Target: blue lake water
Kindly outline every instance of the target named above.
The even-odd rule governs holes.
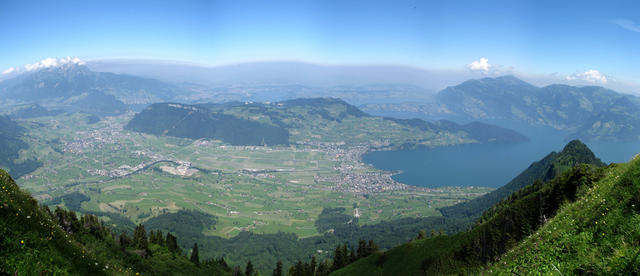
[[[476,144],[407,150],[381,151],[371,152],[363,156],[363,161],[379,169],[391,171],[402,171],[392,177],[397,181],[410,185],[427,187],[460,186],[500,187],[516,176],[533,162],[542,158],[552,151],[560,152],[568,141],[564,140],[566,133],[548,129],[529,129],[521,132],[531,138],[530,142],[518,144]],[[601,141],[586,143],[599,158],[606,163],[615,162],[628,162],[635,154],[640,153],[640,141],[634,142],[606,142]]]

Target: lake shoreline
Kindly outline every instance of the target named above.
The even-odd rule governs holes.
[[[551,152],[560,152],[566,143],[566,132],[557,130],[535,129],[527,133],[531,140],[524,143],[473,143],[437,146],[415,145],[408,147],[404,145],[376,148],[371,148],[359,157],[362,162],[377,169],[393,173],[392,180],[411,186],[431,188],[444,187],[466,187],[471,186],[497,188],[507,183],[525,169],[533,162],[538,161]],[[586,143],[602,161],[608,163],[627,162],[636,154],[640,152],[640,141],[624,142],[600,141],[591,141]]]

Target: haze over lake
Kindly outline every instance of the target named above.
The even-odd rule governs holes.
[[[401,171],[393,176],[394,180],[410,185],[434,188],[446,186],[477,186],[497,188],[505,184],[525,169],[533,162],[539,160],[552,151],[560,152],[566,143],[565,138],[567,133],[548,129],[540,128],[526,131],[518,130],[531,138],[531,142],[516,144],[473,144],[443,147],[371,152],[363,156],[363,161],[379,169],[391,171]],[[640,153],[640,141],[628,142],[593,141],[586,143],[603,162],[628,162],[635,154]]]

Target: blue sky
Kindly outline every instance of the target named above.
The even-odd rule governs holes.
[[[166,59],[211,65],[270,60],[303,61],[324,64],[382,64],[407,65],[436,70],[470,70],[472,61],[478,61],[474,68],[481,71],[518,72],[529,74],[567,76],[587,79],[589,70],[595,70],[611,81],[636,82],[640,72],[640,1],[337,1],[85,1],[25,1],[1,0],[0,6],[0,70],[35,62],[50,57],[78,57],[85,60],[120,58]],[[486,58],[487,62],[479,62],[481,58]]]

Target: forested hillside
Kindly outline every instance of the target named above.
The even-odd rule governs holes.
[[[7,117],[0,116],[0,168],[8,170],[16,177],[18,177],[31,172],[42,165],[36,160],[19,160],[19,152],[24,149],[28,148],[28,144],[20,139],[24,132],[24,129]]]
[[[195,139],[204,138],[221,140],[232,145],[286,145],[290,143],[306,144],[331,143],[354,145],[361,144],[372,144],[392,146],[431,146],[464,143],[516,143],[528,141],[528,138],[514,131],[491,125],[479,123],[460,125],[452,122],[442,121],[433,123],[418,119],[411,120],[372,116],[339,99],[327,98],[306,98],[273,103],[237,103],[189,105],[169,103],[153,104],[135,116],[127,125],[125,129],[157,135],[164,135]]]
[[[522,274],[526,273],[544,275],[555,273],[566,275],[636,275],[640,273],[640,230],[638,226],[640,222],[640,161],[637,157],[629,163],[612,165],[601,173],[601,180],[592,185],[579,190],[576,201],[562,206],[556,216],[534,233],[529,236],[486,269],[486,273],[504,275]]]
[[[169,233],[165,235],[160,232],[147,232],[142,224],[136,227],[133,238],[123,233],[118,234],[110,229],[94,215],[79,215],[74,212],[58,208],[53,212],[47,206],[42,206],[28,194],[20,190],[8,174],[0,169],[0,273],[10,275],[135,275],[143,274],[154,275],[231,275],[231,270],[222,259],[199,260],[196,250],[192,251],[190,260],[177,245],[176,237]]]
[[[191,105],[177,104],[154,104],[139,113],[127,124],[126,129],[157,135],[164,135],[195,139],[203,138],[216,139],[235,145],[279,145],[288,144],[289,134],[287,130],[280,127],[218,113],[214,113],[207,109]]]
[[[640,235],[633,223],[639,215],[636,207],[640,162],[636,159],[627,164],[614,164],[604,168],[585,164],[578,165],[546,182],[539,180],[519,190],[485,212],[475,226],[468,231],[449,236],[436,234],[429,237],[421,234],[413,241],[384,252],[380,252],[356,262],[334,273],[336,275],[363,275],[367,274],[390,275],[438,275],[495,273],[508,275],[529,273],[544,274],[560,272],[564,275],[585,274],[631,274],[639,272],[640,262],[637,258],[640,246],[635,242]]]
[[[533,163],[525,170],[508,183],[494,191],[469,201],[452,206],[441,208],[440,210],[445,217],[453,218],[470,217],[476,218],[490,207],[515,192],[529,185],[537,180],[548,181],[561,174],[568,169],[578,164],[591,164],[597,166],[604,166],[603,162],[595,156],[593,152],[588,147],[578,140],[574,140],[567,144],[561,152],[552,152],[539,161]]]

